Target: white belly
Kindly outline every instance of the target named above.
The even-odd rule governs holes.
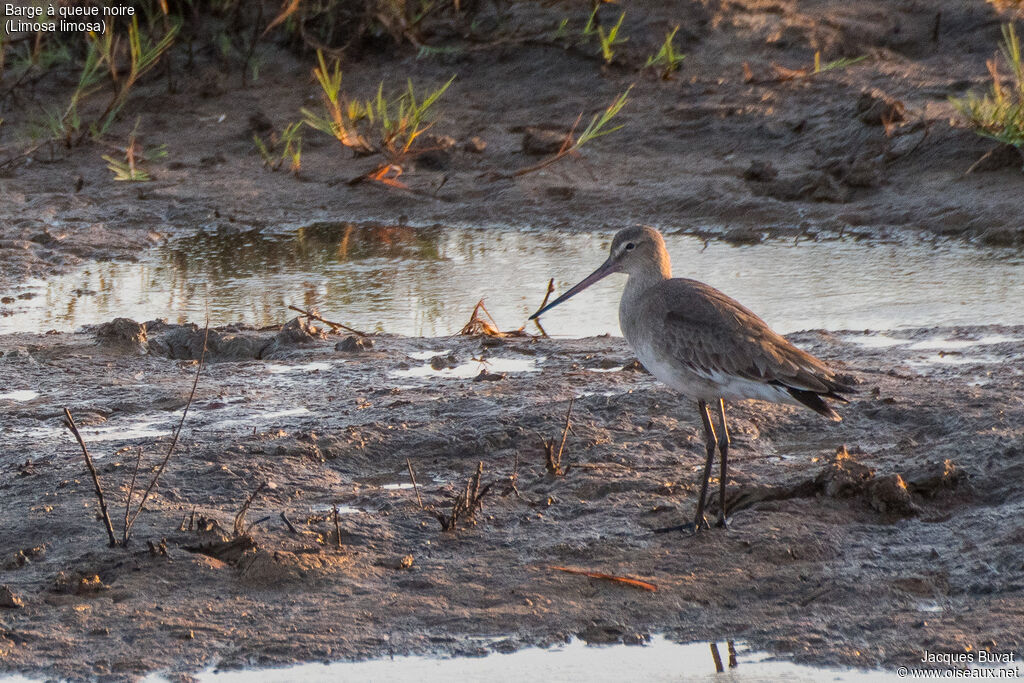
[[[695,370],[666,359],[645,349],[634,348],[641,363],[662,383],[694,400],[701,400],[711,403],[719,400],[734,401],[754,399],[793,405],[801,405],[785,389],[781,387],[727,374],[717,370]]]

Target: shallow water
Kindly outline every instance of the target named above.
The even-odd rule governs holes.
[[[172,321],[203,321],[208,310],[213,325],[239,321],[257,325],[280,323],[295,315],[286,306],[317,307],[324,317],[364,330],[428,336],[452,334],[463,326],[477,300],[482,298],[502,329],[517,329],[538,306],[551,276],[559,293],[581,279],[605,259],[610,234],[367,226],[327,223],[276,236],[245,232],[201,233],[160,246],[134,263],[95,263],[69,275],[28,283],[11,294],[31,293],[37,296],[11,304],[0,319],[0,332],[67,330],[121,316],[142,320],[164,317]],[[900,244],[850,241],[772,241],[750,246],[733,246],[686,235],[666,236],[676,275],[707,281],[745,304],[783,334],[803,329],[884,329],[943,325],[1024,324],[1024,254],[982,249],[958,243],[935,243],[906,238]],[[613,276],[545,315],[542,322],[549,334],[575,337],[618,332],[617,304],[624,277]]]
[[[679,644],[657,635],[647,645],[589,646],[579,641],[555,648],[530,648],[507,654],[492,654],[482,657],[441,658],[425,656],[410,656],[354,662],[303,665],[274,669],[202,672],[196,676],[199,681],[224,683],[241,682],[269,683],[348,681],[366,682],[407,680],[448,682],[453,681],[616,681],[677,682],[694,681],[751,683],[773,681],[872,681],[901,680],[894,673],[808,666],[770,659],[765,653],[752,651],[744,643],[736,643],[731,653],[727,642]],[[723,671],[717,673],[715,650]],[[150,683],[165,680],[151,676]]]

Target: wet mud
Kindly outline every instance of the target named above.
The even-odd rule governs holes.
[[[695,409],[639,369],[623,339],[337,336],[294,321],[285,327],[216,326],[178,446],[124,547],[109,548],[81,450],[61,423],[67,406],[94,456],[115,529],[120,529],[140,448],[139,481],[148,482],[167,450],[188,398],[204,342],[202,325],[111,318],[79,332],[0,332],[0,667],[5,671],[68,679],[137,679],[156,670],[180,681],[208,666],[236,668],[418,653],[482,654],[581,639],[589,643],[639,643],[658,633],[682,642],[730,638],[803,662],[876,668],[919,661],[923,652],[979,650],[1024,653],[1024,494],[1024,327],[991,325],[869,331],[805,331],[789,338],[853,375],[859,390],[838,426],[791,408],[748,402],[732,407],[731,530],[691,535],[655,532],[691,516],[704,449]],[[14,311],[22,284],[103,260],[134,260],[143,249],[212,232],[276,234],[321,222],[605,231],[639,222],[741,245],[774,237],[885,240],[900,230],[1001,250],[1021,247],[1020,160],[1002,150],[965,174],[993,145],[956,123],[947,97],[986,87],[1001,23],[1020,11],[983,2],[820,2],[658,2],[628,8],[623,65],[602,67],[597,57],[534,40],[488,45],[427,59],[406,51],[345,64],[345,89],[370,94],[380,81],[442,83],[457,72],[435,130],[457,143],[403,175],[409,191],[350,180],[371,170],[377,161],[351,157],[309,131],[299,176],[264,170],[252,144],[253,121],[281,128],[317,97],[307,63],[268,44],[260,80],[247,86],[209,64],[172,94],[160,82],[142,83],[112,135],[125,139],[137,119],[145,144],[167,144],[167,160],[153,165],[151,184],[114,183],[97,148],[43,150],[0,174],[0,304]],[[511,178],[510,172],[537,162],[535,129],[563,130],[635,83],[618,131],[542,172]],[[685,67],[671,82],[637,69],[676,23]],[[518,30],[551,30],[569,11],[564,3],[515,3],[510,20]],[[869,56],[849,68],[794,79],[779,70],[809,67],[817,50],[827,58]],[[554,565],[638,578],[658,586],[656,592],[551,569]],[[548,469],[545,446],[561,440],[570,398],[573,407],[559,475]],[[16,116],[3,128],[3,156],[19,149]],[[468,499],[454,531],[440,528],[460,495]],[[66,84],[47,82],[38,91],[63,98]]]
[[[598,55],[542,39],[567,16],[576,20],[576,6],[517,3],[508,12],[508,39],[428,58],[400,51],[344,63],[345,92],[373,94],[379,82],[442,83],[457,73],[432,133],[442,137],[444,149],[425,158],[401,177],[410,190],[348,181],[373,169],[378,160],[354,157],[311,130],[305,135],[300,176],[264,170],[252,142],[252,133],[297,120],[300,107],[319,98],[307,63],[269,44],[261,47],[262,76],[252,85],[210,63],[170,94],[164,82],[142,84],[112,137],[125,139],[138,119],[141,144],[167,144],[167,158],[151,166],[152,183],[114,183],[98,148],[67,152],[58,146],[40,149],[28,162],[6,167],[0,180],[0,286],[28,276],[43,277],[87,259],[127,258],[168,236],[201,229],[271,230],[325,220],[371,220],[395,223],[605,229],[643,221],[665,230],[724,235],[749,244],[770,235],[857,234],[880,237],[897,228],[959,237],[993,245],[1021,245],[1019,155],[998,151],[968,176],[965,171],[994,146],[957,123],[949,97],[988,87],[986,62],[1000,39],[999,25],[1020,11],[984,2],[862,2],[853,7],[820,0],[813,2],[646,3],[627,12],[619,63],[604,68]],[[594,141],[581,155],[535,173],[510,179],[509,174],[538,161],[532,128],[566,131],[579,114],[601,109],[631,84],[635,84],[618,132]],[[641,66],[670,28],[678,23],[677,49],[688,56],[676,78],[666,81]],[[793,78],[780,69],[810,68],[816,51],[826,59],[868,57],[863,62],[810,77]],[[0,144],[10,157],[20,149],[29,121],[9,115]],[[44,81],[37,96],[61,98],[63,85]]]
[[[158,670],[181,675],[207,666],[236,667],[440,651],[474,655],[579,638],[591,643],[641,642],[657,632],[682,641],[730,637],[802,661],[869,667],[906,662],[928,651],[989,647],[1020,653],[1021,511],[1024,327],[920,329],[896,333],[806,332],[790,337],[855,377],[859,393],[835,426],[806,411],[752,402],[732,406],[731,530],[692,535],[656,532],[692,516],[703,449],[695,408],[638,368],[622,339],[372,337],[372,345],[291,324],[279,330],[211,329],[209,351],[181,441],[125,548],[107,548],[92,485],[77,445],[60,423],[63,405],[75,416],[96,463],[117,530],[139,448],[144,454],[140,482],[159,465],[189,394],[204,331],[198,327],[121,321],[76,334],[10,335],[0,338],[3,374],[36,397],[2,398],[7,466],[0,484],[6,511],[0,545],[5,584],[20,604],[0,612],[0,640],[7,668],[63,677],[134,677]],[[480,506],[445,532],[431,509],[446,517],[482,462]],[[656,584],[657,591],[555,571],[554,565],[634,577]],[[575,398],[559,476],[546,465],[545,444],[561,441],[569,398]],[[473,363],[479,371],[453,375],[448,368]]]

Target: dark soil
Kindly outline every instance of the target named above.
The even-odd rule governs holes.
[[[0,668],[70,679],[131,679],[159,669],[183,676],[208,665],[249,666],[440,651],[480,655],[478,636],[502,637],[497,650],[565,641],[633,642],[657,631],[682,640],[732,637],[801,660],[868,667],[919,661],[925,650],[1024,652],[1024,523],[1024,341],[968,349],[955,363],[903,345],[873,349],[842,333],[804,332],[793,339],[857,377],[860,392],[835,426],[808,412],[755,402],[732,407],[733,529],[693,535],[653,533],[692,515],[703,448],[694,406],[629,366],[633,357],[622,339],[373,338],[373,348],[300,330],[217,329],[182,439],[127,548],[108,548],[82,454],[60,423],[66,405],[83,428],[175,425],[188,396],[202,342],[197,329],[120,322],[102,330],[52,335],[0,335],[0,392],[31,388],[41,395],[29,401],[0,400],[0,585]],[[267,44],[259,81],[242,88],[238,74],[202,65],[171,94],[159,79],[141,86],[112,137],[125,140],[137,117],[144,142],[169,146],[150,183],[115,183],[101,159],[107,147],[45,148],[0,176],[0,289],[97,259],[127,258],[170,236],[220,228],[278,230],[324,220],[608,230],[639,222],[751,242],[770,234],[853,232],[875,239],[905,229],[996,245],[1024,244],[1019,162],[1001,153],[969,175],[964,172],[993,145],[958,124],[947,97],[985,86],[1001,23],[1018,11],[980,2],[733,1],[631,4],[621,64],[604,67],[593,53],[511,36],[553,30],[564,15],[582,25],[586,12],[569,4],[512,4],[508,41],[420,59],[406,49],[345,64],[345,90],[369,97],[380,80],[440,84],[456,73],[434,133],[453,137],[456,146],[405,170],[408,191],[351,179],[373,169],[378,159],[355,158],[315,131],[306,131],[301,174],[264,170],[252,144],[253,125],[282,127],[318,98],[307,61]],[[505,177],[541,159],[523,150],[527,128],[562,130],[603,107],[635,82],[618,131],[540,173]],[[147,453],[139,480],[147,481],[171,438],[142,436],[118,452],[91,441],[118,530],[137,450]],[[535,359],[541,372],[487,371],[481,381],[393,374],[430,363],[409,353]],[[415,469],[424,503],[444,511],[483,461],[482,509],[447,533],[410,490],[383,487],[408,481],[407,458]],[[674,81],[637,69],[676,23],[684,64]],[[0,162],[21,149],[32,101],[4,100]],[[569,397],[576,397],[561,477],[545,470],[543,441],[560,439]],[[786,80],[775,67],[809,68],[818,49],[824,58],[869,56],[852,67]],[[908,339],[1024,335],[1024,329],[981,327],[900,332]],[[553,564],[637,577],[656,583],[657,593],[555,571]],[[64,99],[69,83],[41,82],[35,97]],[[260,489],[235,534],[236,512]],[[364,511],[340,515],[335,533],[334,503]],[[294,372],[271,372],[267,364],[300,365]]]
[[[558,642],[575,635],[592,642],[628,642],[659,631],[682,640],[732,637],[807,661],[868,667],[914,661],[924,652],[986,647],[1020,653],[1024,568],[1020,560],[1024,415],[1020,369],[1024,340],[967,351],[955,366],[908,346],[919,338],[1024,337],[1024,328],[919,330],[905,333],[906,344],[879,351],[860,346],[861,333],[804,332],[793,339],[857,378],[859,394],[837,426],[805,411],[753,402],[732,406],[731,530],[690,535],[654,531],[691,519],[703,449],[695,407],[629,365],[632,356],[621,339],[374,338],[373,349],[335,350],[338,339],[223,329],[205,367],[180,446],[125,549],[108,547],[79,447],[60,426],[60,408],[67,405],[82,425],[126,427],[147,419],[176,424],[197,362],[167,359],[168,340],[202,339],[202,330],[151,325],[142,356],[131,333],[127,346],[87,333],[0,338],[4,374],[41,393],[32,402],[8,403],[0,422],[7,435],[1,551],[5,582],[25,606],[0,614],[0,643],[7,668],[63,677],[133,677],[158,669],[187,673],[215,662],[231,667],[433,651],[479,654],[478,636],[501,636],[500,649]],[[138,438],[114,453],[102,440],[91,446],[118,530],[137,449],[147,453],[139,480],[147,480],[169,444],[168,436]],[[534,359],[540,372],[484,373],[488,380],[399,377],[402,369],[431,365],[408,355],[418,350],[472,357]],[[482,461],[482,508],[452,533],[418,505],[414,490],[382,487],[409,482],[406,459],[414,466],[424,504],[445,513]],[[657,593],[553,571],[552,565],[640,577],[657,585]],[[560,477],[545,467],[544,440],[560,440],[569,397],[576,396]],[[273,366],[298,365],[293,373],[270,373],[269,361],[227,359],[243,348],[265,348],[275,343]],[[233,531],[236,513],[264,482],[243,521],[241,539]],[[364,512],[339,515],[340,548],[333,518],[334,504]],[[274,417],[298,406],[309,412]]]

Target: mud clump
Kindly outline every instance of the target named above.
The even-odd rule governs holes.
[[[374,342],[371,338],[350,335],[339,342],[334,346],[336,351],[352,353],[356,353],[368,350],[374,348]]]
[[[933,461],[917,467],[905,473],[905,477],[908,490],[913,493],[928,498],[933,498],[941,494],[968,487],[969,483],[969,476],[963,469],[950,459],[946,459],[942,461]]]
[[[877,89],[863,91],[858,99],[855,109],[855,116],[865,124],[876,126],[887,125],[904,121],[906,117],[905,104]]]
[[[4,585],[0,587],[0,608],[15,609],[20,609],[24,607],[24,601],[6,585]]]
[[[212,329],[208,332],[194,324],[180,325],[170,325],[160,322],[155,325],[150,322],[151,338],[149,345],[150,353],[176,360],[198,360],[203,357],[204,339],[206,343],[206,360],[240,360],[261,358],[264,350],[270,344],[265,336],[251,330],[241,331],[234,331],[230,328]]]
[[[832,461],[819,474],[816,481],[825,496],[836,498],[850,498],[862,494],[874,476],[874,470],[856,461],[847,450],[844,445],[836,453]]]
[[[522,141],[522,153],[533,156],[544,156],[558,153],[566,143],[566,132],[554,129],[530,126],[524,130]]]
[[[247,551],[237,560],[240,581],[254,585],[275,585],[299,582],[333,574],[346,562],[344,557],[323,553],[320,548],[311,548],[298,552],[255,548]]]
[[[866,489],[866,494],[868,501],[872,508],[881,513],[902,516],[912,516],[918,514],[920,510],[913,502],[904,480],[899,474],[894,473],[871,480]]]
[[[96,326],[95,335],[99,343],[111,349],[143,355],[148,352],[148,341],[146,324],[137,322],[128,318],[116,318],[112,321]]]
[[[813,171],[781,177],[766,181],[751,180],[747,181],[754,195],[765,196],[785,201],[809,200],[814,202],[837,203],[844,203],[850,200],[850,191],[828,173],[821,171]]]
[[[290,348],[296,346],[310,345],[327,338],[327,332],[315,326],[303,317],[296,317],[284,325],[271,342],[262,349],[258,357],[268,359],[286,355]]]
[[[775,180],[778,176],[778,171],[770,161],[760,160],[753,160],[748,167],[742,174],[743,180],[765,182]]]

